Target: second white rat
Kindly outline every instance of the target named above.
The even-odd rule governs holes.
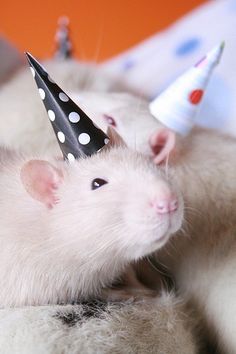
[[[184,138],[177,136],[171,131],[163,127],[158,121],[148,114],[148,106],[141,102],[138,112],[133,114],[127,109],[122,109],[123,115],[119,109],[108,110],[103,117],[100,113],[100,121],[111,125],[120,132],[128,145],[150,156],[156,164],[168,161],[168,165],[175,171],[176,182],[183,194],[186,204],[186,222],[184,226],[186,237],[176,237],[158,256],[158,260],[174,274],[180,294],[192,302],[204,319],[208,329],[208,336],[220,347],[223,352],[235,354],[236,350],[236,342],[234,333],[236,309],[235,303],[236,289],[235,285],[236,273],[235,231],[236,219],[236,161],[235,157],[236,147],[236,139],[232,137],[206,129],[194,128],[190,134]]]

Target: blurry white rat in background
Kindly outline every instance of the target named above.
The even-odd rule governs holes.
[[[236,184],[235,180],[236,166],[235,160],[236,142],[235,138],[206,129],[194,128],[187,137],[180,137],[171,130],[165,128],[150,115],[147,119],[148,107],[145,114],[145,104],[140,104],[140,114],[128,113],[125,119],[120,118],[118,110],[107,112],[102,118],[118,130],[129,146],[150,155],[156,164],[168,160],[169,164],[174,170],[177,183],[184,196],[186,207],[187,234],[192,238],[178,237],[162,251],[159,260],[174,274],[180,294],[191,300],[202,315],[208,327],[211,338],[223,352],[236,353],[236,343],[234,334],[236,307],[235,301],[236,291],[235,283],[236,273],[235,251],[236,199]],[[171,112],[176,112],[176,105],[181,104],[167,92],[169,110],[166,114],[171,116]],[[138,131],[136,140],[133,136],[134,131]],[[171,93],[175,91],[172,86]]]
[[[119,114],[114,111],[107,112],[103,118],[120,132],[129,145],[147,154],[148,152],[156,164],[168,160],[170,165],[174,170],[177,183],[184,196],[186,204],[186,220],[189,224],[187,233],[191,238],[178,237],[160,253],[159,260],[174,274],[180,293],[192,302],[203,316],[209,330],[209,334],[223,352],[236,353],[236,343],[234,334],[236,309],[235,300],[236,290],[234,282],[236,275],[235,248],[236,202],[236,184],[235,180],[236,166],[235,162],[236,140],[229,136],[205,129],[195,128],[187,137],[181,138],[168,129],[164,128],[160,123],[150,116],[147,123],[144,106],[141,105],[141,114],[131,114],[124,119],[120,119]],[[135,130],[139,131],[138,138],[134,141],[132,134]],[[174,105],[178,105],[177,101],[173,98]],[[169,100],[170,115],[172,105]]]

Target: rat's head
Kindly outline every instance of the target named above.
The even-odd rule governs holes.
[[[73,98],[96,123],[105,131],[107,127],[111,127],[119,133],[129,147],[153,158],[154,164],[159,164],[165,161],[176,147],[176,137],[174,132],[165,127],[152,116],[150,112],[148,102],[142,99],[129,94],[113,93],[82,92],[72,94]]]
[[[114,132],[109,132],[111,142],[98,153],[84,159],[79,159],[70,164],[61,161],[55,164],[40,160],[31,160],[24,165],[21,171],[21,179],[30,197],[35,199],[43,204],[43,208],[48,209],[51,237],[55,238],[56,243],[63,246],[65,251],[69,247],[73,253],[82,255],[88,261],[95,265],[105,265],[107,261],[112,262],[125,262],[137,259],[160,248],[168,241],[169,237],[181,227],[183,215],[183,203],[182,198],[166,177],[164,172],[149,161],[146,157],[127,148],[119,136]]]

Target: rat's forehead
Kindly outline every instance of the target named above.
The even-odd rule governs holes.
[[[110,149],[105,149],[89,157],[78,159],[72,164],[68,165],[69,173],[69,182],[72,188],[80,189],[82,185],[84,186],[90,184],[93,179],[100,178],[110,181],[121,182],[124,187],[126,182],[135,185],[145,185],[149,183],[155,183],[159,180],[166,180],[165,175],[161,169],[154,165],[148,157],[147,158],[137,152],[121,147],[113,147]]]
[[[110,170],[116,172],[117,169],[124,170],[128,171],[133,169],[134,170],[140,169],[142,170],[146,168],[149,169],[151,168],[153,171],[153,164],[148,157],[146,157],[140,153],[131,149],[127,147],[119,146],[114,146],[110,148],[105,148],[90,158],[92,165],[96,165],[100,168],[106,170]]]
[[[91,171],[104,168],[110,169],[115,165],[120,165],[124,164],[125,166],[126,161],[131,161],[136,158],[136,153],[125,147],[113,146],[111,147],[105,147],[98,152],[92,155],[79,158],[73,162],[65,165],[68,170],[81,171],[87,171],[91,170]]]

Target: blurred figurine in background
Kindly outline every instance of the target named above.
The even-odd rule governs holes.
[[[56,51],[54,57],[57,59],[65,60],[72,57],[73,53],[73,48],[72,43],[70,37],[69,22],[69,18],[66,16],[64,16],[59,18],[58,23],[58,28],[56,32],[55,38],[56,44]]]

